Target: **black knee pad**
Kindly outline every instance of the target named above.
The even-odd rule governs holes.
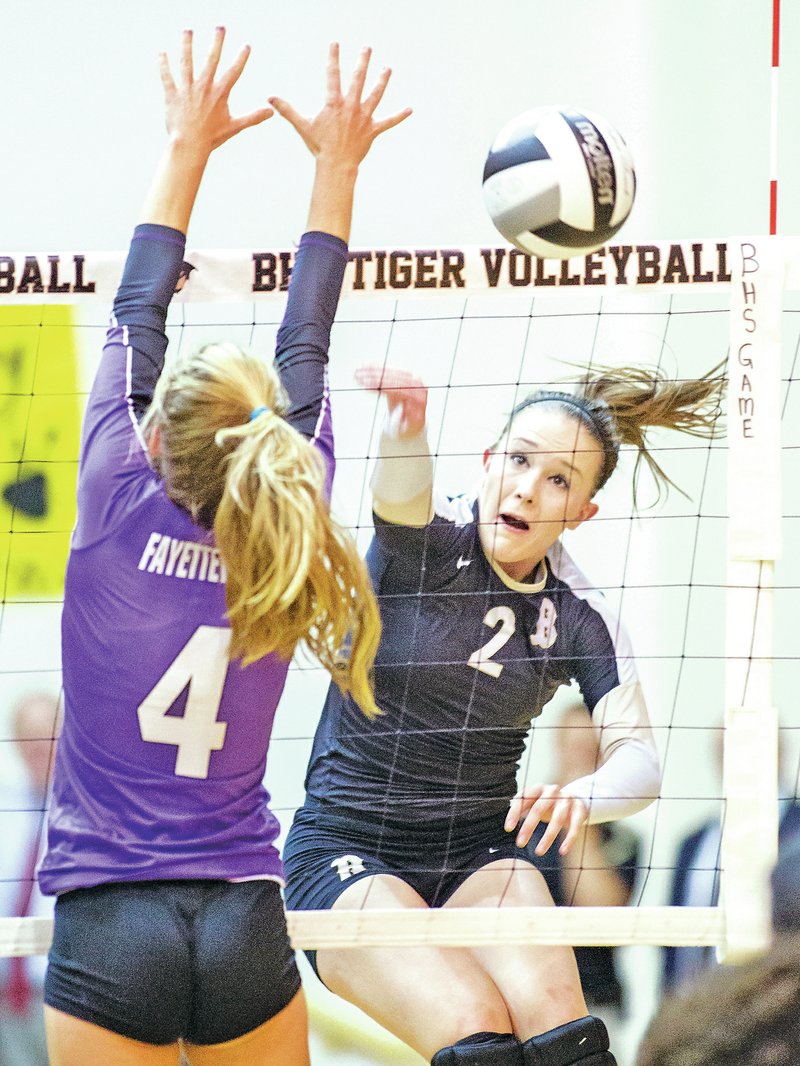
[[[500,1034],[488,1032],[481,1032],[460,1040],[456,1044],[439,1050],[431,1061],[431,1066],[524,1066],[523,1054],[518,1039],[512,1034]]]
[[[530,1039],[522,1045],[524,1066],[594,1066],[617,1066],[616,1059],[610,1051],[608,1033],[602,1020],[588,1016],[566,1024]]]

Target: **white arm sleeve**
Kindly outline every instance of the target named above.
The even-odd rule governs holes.
[[[661,769],[640,684],[636,681],[621,685],[609,692],[596,706],[592,717],[600,732],[599,765],[595,771],[564,786],[561,793],[585,800],[589,808],[589,822],[593,824],[629,816],[647,807],[659,794],[661,783]]]
[[[400,524],[422,526],[427,525],[432,516],[433,461],[430,453],[426,429],[413,438],[401,439],[398,433],[397,418],[401,413],[398,407],[395,420],[386,420],[379,442],[379,452],[370,483],[373,496],[373,506],[376,513],[387,521]]]

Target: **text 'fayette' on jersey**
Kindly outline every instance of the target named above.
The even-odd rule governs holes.
[[[138,569],[169,577],[218,583],[224,583],[226,578],[225,566],[216,547],[191,541],[182,540],[154,531],[150,536],[138,563]]]

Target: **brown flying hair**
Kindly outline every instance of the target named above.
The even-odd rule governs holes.
[[[718,420],[721,413],[721,400],[727,379],[723,360],[700,378],[681,380],[669,378],[661,367],[633,366],[614,367],[601,365],[579,367],[585,373],[573,383],[577,388],[574,393],[549,388],[537,390],[514,407],[501,435],[505,434],[519,413],[536,403],[554,404],[583,425],[603,449],[603,464],[593,494],[602,488],[616,468],[621,444],[635,446],[638,452],[633,478],[635,495],[642,462],[648,467],[658,488],[659,497],[671,487],[681,490],[664,471],[647,446],[647,428],[658,427],[677,430],[699,438],[710,439],[720,435]]]

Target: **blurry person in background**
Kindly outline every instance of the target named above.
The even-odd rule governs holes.
[[[682,840],[677,851],[668,903],[673,906],[715,906],[719,901],[721,824],[717,817],[712,817]],[[662,955],[662,990],[666,993],[678,991],[682,987],[689,987],[692,980],[704,971],[717,966],[715,948],[708,946],[664,947]],[[784,749],[780,753],[779,797],[779,866],[787,848],[800,839],[800,807],[794,794],[795,788],[787,785]],[[721,793],[724,729],[719,727],[714,744]],[[780,885],[786,882],[786,870],[782,867]]]
[[[528,853],[545,878],[555,903],[562,906],[626,906],[631,900],[641,851],[637,833],[624,820],[585,825],[572,850],[564,856],[552,848],[543,856],[535,855],[535,847],[547,825],[541,825],[527,847]],[[615,947],[575,947],[575,954],[584,995],[590,1012],[604,1021],[619,1059],[624,1045],[622,1028],[626,1012],[626,999]],[[566,705],[553,731],[554,763],[554,783],[560,785],[593,773],[599,764],[599,734],[583,701],[577,692]]]
[[[800,933],[800,833],[795,833],[780,850],[778,861],[772,875],[771,883],[773,899],[773,926],[776,937],[787,936]]]
[[[48,917],[52,916],[53,902],[39,892],[35,877],[35,869],[43,846],[46,800],[59,720],[59,700],[51,694],[37,691],[28,693],[19,698],[12,709],[10,718],[13,750],[21,766],[21,773],[4,775],[0,793],[0,917]],[[46,961],[44,956],[21,958],[0,958],[0,1066],[47,1066],[42,1004],[42,990]]]
[[[796,1066],[800,1058],[800,937],[780,937],[769,952],[747,964],[707,973],[690,984],[690,1001],[685,995],[672,995],[665,999],[640,1045],[636,1066]]]

